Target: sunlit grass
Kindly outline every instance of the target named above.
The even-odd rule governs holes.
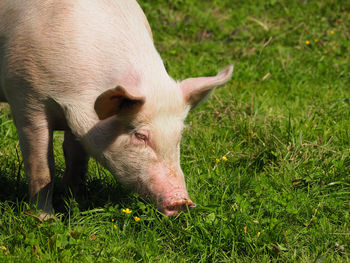
[[[245,262],[249,261],[268,262],[345,262],[350,261],[350,65],[350,6],[348,1],[230,1],[226,0],[216,1],[150,1],[141,2],[153,29],[155,42],[171,75],[177,79],[195,76],[215,74],[226,65],[233,63],[235,67],[233,78],[224,88],[217,89],[208,101],[190,113],[183,138],[181,163],[185,173],[190,197],[199,205],[193,210],[169,219],[158,212],[154,205],[145,202],[139,197],[122,188],[109,173],[94,161],[90,162],[88,180],[88,198],[78,203],[73,200],[63,200],[55,196],[55,208],[59,213],[55,222],[41,222],[23,212],[28,209],[24,171],[15,129],[6,106],[0,105],[0,262],[139,262]],[[57,172],[56,189],[64,172],[64,161],[61,148],[62,132],[54,135]]]

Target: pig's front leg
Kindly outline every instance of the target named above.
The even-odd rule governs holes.
[[[88,167],[89,156],[86,152],[84,148],[81,144],[71,132],[72,131],[65,131],[64,141],[63,145],[63,149],[65,158],[66,168],[64,176],[63,181],[64,188],[71,190],[74,196],[79,196],[85,193],[85,182],[86,174]]]
[[[49,126],[48,119],[44,112],[32,111],[27,108],[18,106],[13,108],[13,112],[15,123],[17,127],[23,158],[26,174],[28,178],[29,188],[30,203],[35,206],[41,211],[39,215],[41,219],[46,219],[52,216],[53,211],[52,204],[53,182],[55,168],[53,150],[53,133]]]

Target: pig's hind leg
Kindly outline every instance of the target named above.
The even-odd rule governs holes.
[[[77,197],[81,196],[85,194],[85,184],[86,174],[88,167],[89,156],[86,152],[84,148],[81,144],[72,133],[71,131],[65,131],[63,147],[64,154],[65,158],[66,168],[65,173],[63,178],[63,182],[64,188],[71,191],[74,196]]]

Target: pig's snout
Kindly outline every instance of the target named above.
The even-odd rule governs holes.
[[[196,206],[194,202],[190,199],[186,187],[183,172],[172,168],[167,168],[170,166],[164,165],[154,166],[150,171],[150,180],[147,185],[152,198],[156,203],[159,210],[169,217],[174,215],[181,211],[185,211]]]
[[[175,194],[174,196],[168,199],[165,199],[161,210],[165,215],[169,217],[174,215],[178,213],[180,211],[187,211],[188,208],[193,208],[197,205],[190,199],[189,199],[188,195],[182,196],[178,194]]]

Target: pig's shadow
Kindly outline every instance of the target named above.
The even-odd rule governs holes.
[[[13,174],[9,175],[6,171],[0,170],[0,183],[1,187],[0,196],[0,202],[10,201],[15,203],[19,200],[24,200],[27,196],[28,189],[25,180],[15,174]]]
[[[130,191],[124,188],[115,181],[95,178],[89,178],[86,183],[86,190],[85,194],[75,198],[79,206],[79,211],[84,211],[99,207],[104,207],[108,204],[114,205],[117,204],[130,204],[131,200],[134,196]],[[28,185],[26,179],[19,175],[20,171],[12,172],[10,175],[7,171],[0,168],[0,184],[1,188],[0,195],[0,202],[8,202],[16,205],[22,202],[20,201],[28,202]],[[57,171],[54,186],[54,190],[53,203],[55,211],[64,214],[68,212],[67,205],[71,196],[68,194],[63,194],[61,180],[63,172]]]
[[[93,178],[86,181],[86,189],[85,193],[80,195],[73,198],[79,205],[80,211],[84,211],[100,207],[105,207],[108,203],[108,205],[125,204],[129,204],[133,196],[130,191],[129,191],[116,182],[107,181],[103,179]],[[62,184],[58,178],[55,183],[55,189],[53,200],[53,204],[56,212],[60,212],[64,213],[67,212],[66,201],[72,200],[72,195],[69,193],[62,193]]]

